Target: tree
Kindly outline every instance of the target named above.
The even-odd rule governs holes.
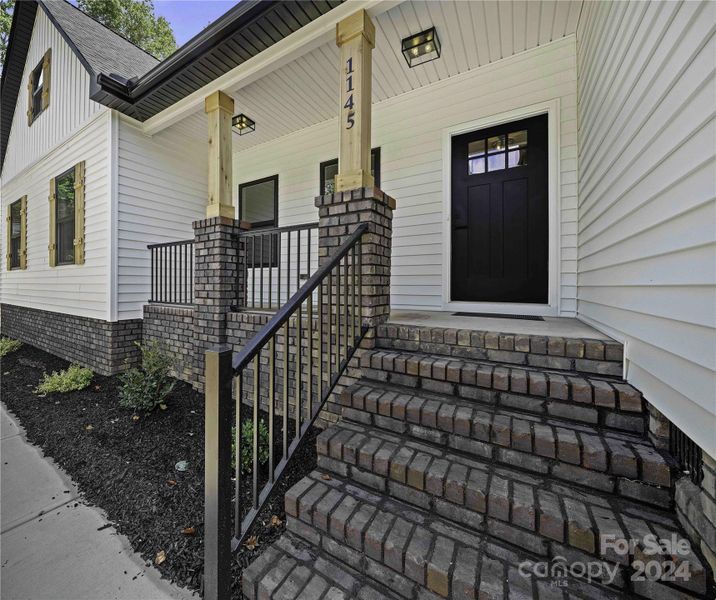
[[[0,68],[4,68],[7,49],[12,20],[12,13],[15,0],[0,0]]]
[[[78,0],[78,7],[103,24],[159,59],[164,59],[176,50],[176,43],[173,32],[169,23],[164,17],[155,17],[153,0]]]

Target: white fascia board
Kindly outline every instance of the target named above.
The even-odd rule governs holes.
[[[219,90],[232,93],[258,79],[335,38],[335,27],[338,22],[357,11],[363,9],[367,11],[371,17],[375,17],[401,3],[403,0],[348,0],[340,5],[238,66],[149,119],[142,124],[143,133],[153,135],[181,120],[203,109],[205,97]]]

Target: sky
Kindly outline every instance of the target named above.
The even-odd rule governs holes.
[[[177,48],[181,46],[237,3],[237,0],[154,0],[155,14],[166,18],[172,27],[177,43]]]

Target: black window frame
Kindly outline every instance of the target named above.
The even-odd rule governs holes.
[[[251,226],[251,230],[272,229],[278,227],[278,206],[279,174],[274,175],[243,183],[239,185],[238,200],[238,213],[240,221],[244,221],[242,213],[243,211],[243,189],[270,181],[274,182],[274,190],[273,207],[274,219],[256,222],[247,221]],[[247,268],[272,268],[278,266],[279,253],[280,245],[279,244],[280,234],[270,235],[270,242],[262,238],[262,244],[264,249],[269,244],[274,248],[271,250],[264,250],[262,258],[254,260],[255,237],[251,236],[246,237],[252,241],[247,241],[246,252],[246,264]],[[260,256],[258,249],[255,253]]]
[[[55,177],[55,258],[56,266],[71,265],[76,264],[76,255],[74,252],[74,241],[77,237],[76,224],[76,194],[75,165]],[[72,175],[73,181],[72,191],[74,207],[71,220],[73,232],[73,253],[71,261],[61,261],[60,246],[61,246],[60,225],[60,202],[59,185],[61,180],[68,175]]]
[[[42,86],[37,87],[37,83],[44,70],[44,57],[34,69],[33,69],[31,77],[32,86],[31,95],[31,100],[32,104],[30,108],[32,116],[32,124],[35,120],[44,110],[42,98],[44,91],[45,83],[43,78]]]
[[[373,163],[373,172],[374,184],[376,187],[380,187],[381,175],[380,161],[381,157],[381,147],[376,147],[371,149],[371,155]],[[330,192],[325,191],[326,182],[325,173],[326,168],[332,166],[338,166],[338,158],[337,158],[321,162],[319,166],[319,194],[322,195]]]
[[[10,220],[10,237],[9,241],[10,257],[10,270],[17,270],[21,269],[22,235],[22,198],[8,205]],[[13,214],[13,209],[16,205],[19,207],[17,216],[18,220],[18,231],[17,235],[13,235],[13,227],[14,223]],[[16,248],[13,243],[16,239],[17,241]]]

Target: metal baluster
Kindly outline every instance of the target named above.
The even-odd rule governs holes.
[[[259,450],[258,446],[259,442],[258,433],[259,416],[258,412],[259,408],[259,390],[260,368],[260,352],[254,357],[254,374],[253,397],[253,461],[252,486],[253,508],[258,509],[258,454]]]
[[[322,399],[323,379],[323,309],[323,282],[321,282],[318,287],[318,336],[317,368],[318,372],[317,377],[317,398],[320,403]]]
[[[307,231],[307,274],[309,278],[311,274],[311,230],[310,227]],[[311,299],[312,302],[312,296]]]
[[[190,277],[190,299],[192,303],[194,300],[194,289],[193,285],[194,279],[194,246],[193,243],[190,247],[190,253],[189,251],[190,261],[189,275]]]
[[[336,284],[335,288],[336,302],[335,350],[335,371],[337,375],[340,371],[341,353],[341,306],[340,283],[341,278],[340,269],[340,262],[335,266],[336,274]]]
[[[263,295],[264,287],[264,244],[265,234],[260,234],[259,238],[260,242],[260,294],[259,296],[260,308],[264,308],[264,299]]]
[[[296,268],[296,290],[300,289],[300,285],[301,253],[301,231],[300,228],[297,232],[297,245]]]
[[[272,291],[272,283],[273,261],[273,254],[274,256],[273,247],[274,233],[268,234],[269,242],[269,251],[268,274],[269,281],[268,286],[268,303],[269,309],[273,306]]]
[[[287,232],[288,237],[287,252],[288,252],[287,256],[286,279],[286,302],[290,297],[290,292],[291,286],[290,282],[291,264],[291,231]]]
[[[235,504],[234,533],[235,537],[239,537],[241,533],[241,489],[240,485],[241,481],[241,414],[242,392],[242,375],[238,375],[235,379],[236,408],[235,411],[235,429],[234,433],[235,439]]]
[[[332,353],[333,345],[332,347],[333,340],[332,336],[333,318],[333,296],[332,292],[333,280],[333,270],[330,270],[328,277],[329,281],[328,286],[328,309],[327,322],[328,326],[327,335],[327,380],[329,388],[332,378],[332,370],[333,366]]]
[[[288,440],[288,414],[289,410],[288,397],[288,384],[289,362],[289,353],[288,349],[289,339],[289,320],[287,320],[284,325],[283,358],[283,427],[282,434],[283,458],[287,458]]]
[[[295,395],[295,421],[296,439],[300,438],[301,414],[301,384],[302,372],[301,349],[301,340],[302,330],[301,326],[302,314],[302,304],[299,304],[297,309],[296,318],[296,337],[295,341],[296,353],[295,363],[296,367],[295,378],[296,382]]]
[[[273,483],[274,479],[274,415],[275,369],[275,345],[276,333],[270,338],[269,345],[269,362],[268,411],[268,416],[269,422],[268,426],[269,456],[269,482]]]
[[[280,308],[282,304],[281,303],[281,275],[282,253],[281,232],[277,232],[277,268],[277,307]]]
[[[154,301],[154,292],[155,276],[154,253],[154,249],[150,247],[150,302]]]
[[[163,302],[167,302],[168,298],[168,276],[169,264],[168,257],[167,246],[164,246],[163,249],[164,258],[163,256],[164,268],[163,279],[164,283],[163,296]]]
[[[352,263],[351,276],[352,309],[351,328],[351,345],[355,344],[356,336],[356,258],[355,245],[351,250],[351,259]]]
[[[253,308],[256,306],[256,250],[255,246],[256,236],[251,236],[252,254],[252,259],[251,263],[252,269],[252,293],[251,302],[249,306]]]
[[[307,361],[307,417],[309,421],[312,417],[312,396],[313,386],[312,384],[313,374],[313,297],[311,293],[307,300],[307,342],[308,346],[307,350],[308,354]]]
[[[178,301],[177,284],[178,257],[177,259],[178,252],[178,246],[174,245],[172,248],[173,260],[172,276],[173,284],[173,295],[172,302],[175,303]]]
[[[359,335],[361,335],[363,331],[363,312],[362,291],[363,293],[362,270],[363,257],[362,246],[362,238],[357,242],[358,252],[358,307],[359,315],[358,313]]]
[[[343,283],[344,303],[344,319],[345,321],[344,326],[345,330],[344,333],[345,359],[347,362],[348,356],[348,352],[350,345],[348,325],[349,312],[348,309],[348,255],[346,255],[343,262],[344,268],[344,279]]]

